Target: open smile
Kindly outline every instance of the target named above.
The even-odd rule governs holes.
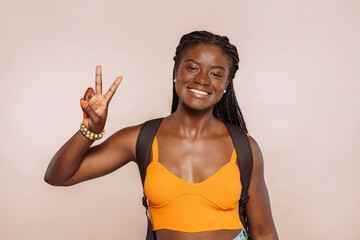
[[[188,88],[190,91],[198,95],[205,96],[209,95],[209,93],[204,91],[192,88]]]

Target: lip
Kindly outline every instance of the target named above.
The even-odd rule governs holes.
[[[210,94],[209,92],[202,89],[188,87],[188,89],[190,92],[192,94],[197,97],[204,98],[202,97],[206,97]]]
[[[212,93],[206,90],[201,88],[187,87],[189,91],[190,90],[192,92],[196,93],[196,91],[200,93],[198,94],[202,94],[199,92],[203,92],[207,94],[206,95],[208,95]],[[203,94],[204,95],[205,97],[205,94]]]

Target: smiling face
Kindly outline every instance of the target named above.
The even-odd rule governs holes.
[[[179,105],[185,104],[189,108],[200,110],[203,110],[211,108],[220,101],[229,82],[229,74],[230,62],[228,56],[224,54],[220,48],[214,45],[206,44],[199,44],[185,50],[182,56],[175,74],[176,81],[175,86],[175,90],[179,97]]]

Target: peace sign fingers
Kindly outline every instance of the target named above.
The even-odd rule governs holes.
[[[95,87],[95,94],[98,95],[102,95],[102,76],[101,65],[97,65],[99,66],[96,66],[96,70]]]
[[[117,88],[121,82],[123,78],[124,77],[120,76],[118,77],[117,77],[113,83],[110,88],[104,95],[104,96],[107,100],[109,102],[113,96]]]

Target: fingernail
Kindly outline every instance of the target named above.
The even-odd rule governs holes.
[[[80,103],[82,107],[86,107],[88,103],[83,99],[82,100],[81,98]]]
[[[123,78],[124,77],[120,76],[116,79],[116,84],[119,84],[120,82]]]
[[[87,116],[88,116],[86,112],[82,112],[84,113],[84,117],[87,118]]]

